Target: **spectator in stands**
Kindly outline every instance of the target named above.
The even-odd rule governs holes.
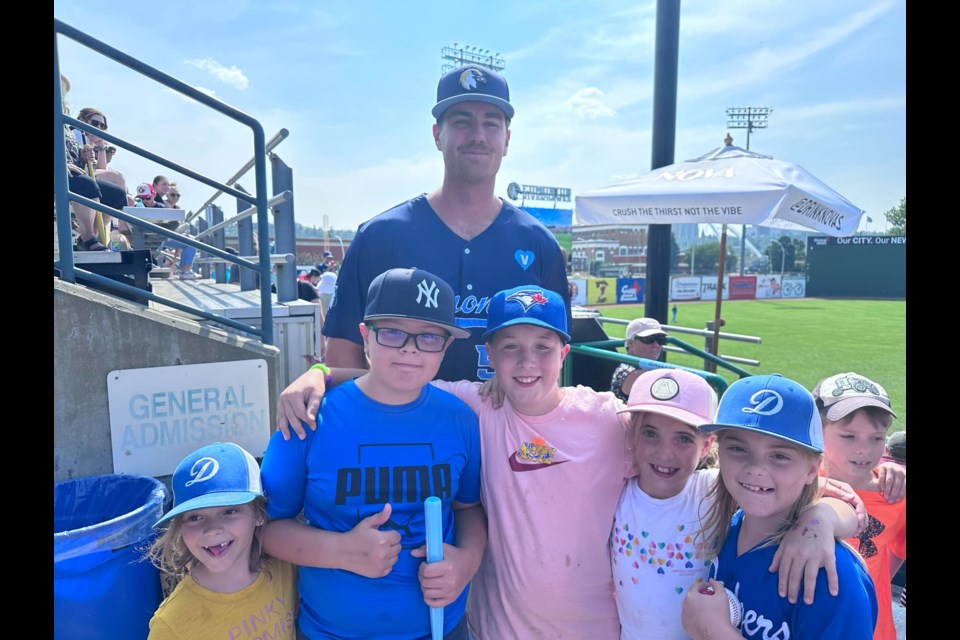
[[[173,251],[174,259],[171,275],[176,274],[181,280],[190,280],[200,278],[193,270],[193,264],[197,253],[197,249],[178,240],[169,239],[162,243],[164,247]],[[168,190],[166,196],[166,208],[179,209],[179,203],[181,195],[180,190],[175,182],[167,182]],[[177,227],[176,232],[194,237],[193,228],[190,223],[185,222]]]
[[[157,193],[151,183],[141,183],[137,188],[137,198],[140,200],[144,207],[151,208],[164,208],[164,205],[156,201]]]
[[[656,361],[660,356],[663,346],[666,342],[667,333],[661,327],[660,323],[655,318],[637,318],[630,322],[626,331],[625,345],[627,353],[632,356]],[[622,401],[626,403],[634,382],[644,370],[622,362],[613,374],[611,382],[611,391]]]
[[[127,203],[125,190],[110,182],[90,176],[86,167],[89,160],[95,162],[96,151],[91,147],[85,150],[82,136],[78,136],[76,130],[66,127],[64,132],[65,148],[68,170],[68,186],[70,191],[77,194],[118,209],[122,208]],[[71,202],[71,208],[76,219],[79,233],[76,249],[90,251],[104,251],[107,247],[100,241],[95,226],[96,210],[76,202]],[[66,99],[70,89],[69,80],[61,74],[61,86],[63,99],[63,110],[66,115],[71,115]],[[92,124],[103,130],[107,127],[104,119],[100,124]]]
[[[337,278],[337,274],[335,268],[335,261],[331,257],[327,264],[327,269],[321,274],[318,288],[321,307],[325,317],[335,290]]]
[[[91,133],[75,130],[75,134],[79,134],[83,139],[82,144],[90,144],[94,146],[95,175],[98,180],[109,182],[123,189],[128,206],[132,206],[136,203],[129,194],[124,176],[118,171],[109,168],[106,152],[107,145],[101,138]],[[108,127],[106,116],[98,109],[91,107],[87,107],[78,112],[78,119],[101,130],[106,131]],[[105,219],[105,224],[109,223]]]
[[[298,294],[299,299],[317,304],[321,304],[321,297],[316,287],[321,278],[321,273],[315,267],[308,272],[305,280],[297,280]]]
[[[111,163],[117,151],[117,147],[110,145],[105,148],[106,162],[109,166],[110,161]]]
[[[157,175],[153,180],[153,186],[156,193],[156,201],[166,207],[167,206],[166,198],[171,188],[172,183],[168,180],[168,178],[162,175]]]

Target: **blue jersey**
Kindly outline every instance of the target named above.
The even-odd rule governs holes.
[[[487,379],[493,375],[480,337],[486,329],[487,307],[492,296],[502,290],[528,284],[537,285],[560,293],[566,302],[569,317],[570,301],[565,266],[560,248],[551,233],[538,221],[527,213],[505,202],[498,216],[484,232],[470,240],[464,240],[447,227],[429,205],[425,196],[421,195],[381,214],[361,225],[347,252],[337,279],[336,291],[322,329],[324,336],[346,339],[362,345],[358,327],[363,318],[369,282],[388,269],[418,267],[436,275],[451,285],[456,297],[456,323],[471,332],[471,338],[452,341],[436,377],[450,381]]]
[[[443,502],[443,542],[455,544],[452,502],[475,503],[480,501],[480,447],[477,415],[453,395],[426,384],[416,401],[402,405],[385,405],[372,400],[351,381],[328,391],[321,404],[315,432],[307,430],[307,438],[284,441],[279,431],[273,434],[264,457],[261,471],[271,519],[293,518],[303,509],[308,525],[331,531],[348,532],[363,519],[377,513],[389,502],[393,509],[391,518],[381,529],[393,528],[401,534],[402,551],[389,575],[373,580],[345,570],[300,567],[298,579],[300,598],[299,627],[309,638],[375,638],[408,639],[430,636],[429,612],[417,577],[422,559],[412,557],[409,552],[425,543],[423,500],[434,494]],[[444,610],[445,633],[451,631],[464,615],[468,588]]]
[[[739,510],[733,517],[731,528],[717,559],[714,576],[735,593],[743,606],[744,615],[740,630],[743,637],[770,640],[868,640],[872,638],[878,610],[878,606],[873,583],[863,564],[850,549],[840,543],[836,542],[836,565],[839,583],[839,594],[833,597],[828,590],[825,570],[821,569],[818,575],[813,605],[805,605],[801,596],[795,605],[778,595],[778,574],[767,571],[778,546],[755,548],[737,557],[737,544],[744,514]]]

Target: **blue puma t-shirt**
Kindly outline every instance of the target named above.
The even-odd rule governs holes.
[[[388,501],[393,509],[389,522],[380,528],[400,531],[402,549],[398,560],[388,575],[373,580],[344,570],[300,567],[298,581],[300,598],[299,627],[312,640],[330,637],[405,639],[429,637],[430,619],[418,579],[418,569],[424,559],[411,557],[410,551],[426,543],[423,501],[432,494],[442,500],[443,541],[453,545],[455,537],[452,501],[472,504],[480,501],[480,442],[477,416],[468,406],[451,394],[426,384],[416,401],[402,405],[387,405],[369,399],[352,380],[329,391],[320,405],[316,431],[307,430],[307,438],[285,441],[279,432],[274,433],[264,456],[261,472],[271,519],[295,518],[302,509],[310,526],[341,533],[353,529],[362,519],[380,512]],[[444,633],[451,631],[464,615],[468,588],[452,603],[444,608]]]

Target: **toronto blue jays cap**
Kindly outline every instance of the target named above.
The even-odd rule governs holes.
[[[544,327],[552,330],[559,334],[565,342],[570,342],[570,337],[567,331],[567,313],[564,301],[560,294],[536,285],[525,285],[498,292],[489,303],[487,314],[487,329],[482,336],[483,342],[488,342],[496,331],[505,327],[524,324]]]
[[[157,526],[180,514],[199,509],[246,504],[263,494],[259,466],[251,454],[236,444],[219,442],[200,448],[186,456],[178,465],[171,479],[174,501],[173,508],[153,525]]]
[[[470,332],[457,326],[455,320],[455,297],[452,289],[444,280],[425,270],[414,268],[393,268],[374,278],[368,290],[364,321],[387,318],[398,318],[418,320],[443,327],[455,338],[469,338]]]
[[[712,432],[727,429],[743,429],[785,440],[816,453],[823,453],[822,423],[812,395],[800,384],[778,374],[747,376],[734,382],[721,397],[715,422],[700,426],[701,431]]]
[[[496,72],[481,65],[466,65],[450,71],[441,77],[437,89],[437,103],[432,110],[432,115],[438,119],[451,106],[461,102],[470,101],[484,102],[495,106],[504,112],[506,119],[514,118],[514,109],[509,100],[509,90],[506,80]]]

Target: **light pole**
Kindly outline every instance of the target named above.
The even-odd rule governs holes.
[[[345,256],[345,251],[342,237],[338,235],[339,236],[334,236],[334,239],[338,240],[341,250],[341,265]]]
[[[727,128],[738,128],[747,130],[746,145],[746,150],[750,150],[750,135],[753,129],[767,128],[767,118],[772,111],[770,107],[734,107],[725,109],[728,119]],[[744,275],[746,240],[746,225],[741,225],[740,276]]]
[[[441,50],[441,58],[451,61],[442,65],[441,72],[445,73],[463,65],[471,63],[480,65],[498,72],[505,68],[505,61],[500,57],[500,53],[494,53],[490,50],[467,45],[460,45],[455,42],[452,47],[444,46]]]

